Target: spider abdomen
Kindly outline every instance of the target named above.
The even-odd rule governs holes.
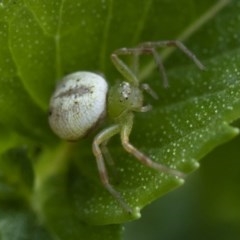
[[[105,116],[106,110],[106,99],[108,88],[106,80],[100,75],[93,73],[80,71],[68,75],[64,77],[55,90],[54,94],[52,96],[50,101],[49,118],[49,122],[52,129],[59,137],[66,140],[73,141],[83,137],[92,129],[96,126],[101,119]]]

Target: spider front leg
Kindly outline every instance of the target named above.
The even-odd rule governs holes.
[[[179,171],[168,167],[159,163],[157,163],[152,160],[147,156],[135,147],[129,142],[129,137],[132,130],[133,123],[133,119],[134,117],[133,113],[129,113],[128,116],[124,120],[124,124],[122,124],[121,133],[121,139],[124,149],[132,155],[143,164],[160,172],[162,172],[176,176],[180,178],[184,178],[185,176],[185,174]]]
[[[144,42],[142,43],[137,47],[145,49],[146,48],[155,49],[161,47],[165,47],[172,46],[176,47],[180,50],[187,56],[196,64],[199,69],[204,70],[205,68],[205,67],[192,51],[189,50],[181,41],[175,40],[164,40],[166,41],[148,42]]]
[[[184,44],[177,40],[167,40],[165,41],[149,42],[145,42],[138,45],[137,47],[133,48],[122,48],[115,50],[111,56],[113,62],[115,66],[122,75],[131,83],[131,82],[135,82],[139,83],[139,81],[132,70],[118,57],[121,55],[133,55],[134,57],[134,61],[136,66],[133,70],[137,69],[139,59],[139,55],[144,54],[151,54],[153,57],[160,74],[162,75],[164,87],[168,87],[168,80],[165,69],[159,54],[157,50],[157,48],[163,47],[174,46],[181,50],[184,54],[188,56],[197,66],[197,67],[202,70],[206,68],[204,66],[200,61]]]
[[[92,147],[94,155],[95,155],[99,174],[100,175],[100,179],[103,185],[108,191],[118,202],[124,210],[125,209],[127,213],[132,213],[132,209],[130,207],[124,200],[119,192],[110,184],[108,175],[103,156],[103,153],[101,149],[101,144],[103,144],[109,140],[109,139],[121,131],[119,125],[115,125],[111,127],[104,130],[97,135],[94,139]]]
[[[138,86],[139,84],[139,80],[133,71],[119,58],[118,54],[120,54],[117,52],[122,49],[117,50],[111,54],[111,58],[114,65],[119,72],[124,76],[127,81],[135,86]],[[124,50],[129,50],[125,48],[124,48]]]
[[[151,54],[153,57],[160,74],[162,75],[163,80],[163,84],[166,88],[168,85],[168,81],[165,69],[159,54],[158,53],[154,47],[145,47],[140,45],[139,47],[133,48],[123,48],[115,50],[113,54],[111,55],[113,63],[120,73],[127,79],[129,79],[131,72],[131,79],[133,74],[133,73],[130,69],[119,57],[121,55],[133,55],[135,64],[134,70],[138,68],[139,62],[138,64],[139,59],[139,55],[146,54]],[[139,82],[138,78],[137,81]]]

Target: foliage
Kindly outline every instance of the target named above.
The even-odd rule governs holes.
[[[74,144],[61,141],[54,136],[47,123],[47,115],[49,98],[58,80],[65,74],[79,70],[86,70],[104,73],[110,84],[121,77],[110,62],[109,55],[114,49],[134,46],[140,42],[149,40],[153,41],[165,39],[187,39],[187,45],[203,62],[207,68],[204,72],[199,71],[181,52],[177,51],[172,55],[167,51],[162,52],[170,84],[168,89],[163,89],[160,78],[149,57],[143,57],[140,77],[144,78],[158,93],[160,97],[159,102],[146,98],[153,106],[153,110],[146,114],[140,113],[136,115],[131,142],[155,160],[188,173],[196,169],[199,160],[217,146],[235,137],[239,131],[237,126],[229,125],[240,117],[239,60],[239,20],[238,15],[240,6],[237,0],[233,1],[159,0],[147,0],[140,4],[137,0],[127,2],[107,0],[97,1],[59,0],[55,1],[39,0],[2,0],[0,4],[0,131],[0,233],[1,239],[106,239],[121,239],[122,228],[120,224],[140,217],[140,211],[143,207],[167,192],[181,185],[181,181],[171,176],[156,172],[141,165],[123,150],[117,137],[110,144],[110,150],[115,161],[118,174],[118,180],[110,170],[111,180],[136,212],[132,215],[124,212],[100,183],[91,147],[93,135]],[[212,176],[217,168],[217,163],[211,170]],[[224,4],[225,9],[217,13]]]

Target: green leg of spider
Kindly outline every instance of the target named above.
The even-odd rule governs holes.
[[[114,159],[112,157],[110,152],[109,151],[108,146],[107,146],[110,139],[107,139],[109,140],[103,142],[100,147],[104,158],[104,161],[105,159],[107,164],[110,168],[110,170],[114,178],[114,182],[119,183],[119,171],[118,173],[117,169]]]
[[[195,55],[195,54],[186,47],[181,41],[175,40],[164,40],[166,41],[148,42],[141,43],[138,47],[143,48],[155,48],[171,46],[177,47],[179,49],[186,55],[196,64],[198,68],[202,70],[206,68],[205,67],[201,62]]]
[[[132,130],[134,114],[132,113],[137,111],[144,112],[149,111],[152,107],[149,105],[143,105],[143,99],[142,90],[146,91],[155,98],[159,96],[147,85],[140,84],[140,80],[138,79],[136,74],[138,63],[138,58],[140,54],[151,54],[154,58],[158,68],[163,77],[164,86],[167,86],[168,82],[164,67],[156,48],[167,46],[176,46],[181,50],[202,70],[204,67],[194,54],[189,50],[179,41],[161,41],[159,42],[146,42],[141,44],[135,48],[124,48],[116,50],[111,56],[113,63],[118,71],[120,72],[128,83],[124,82],[113,87],[109,93],[108,102],[108,112],[110,116],[117,124],[99,133],[95,138],[93,144],[93,152],[96,158],[99,172],[101,180],[104,186],[127,212],[132,213],[132,210],[122,197],[118,191],[110,184],[107,171],[104,160],[104,153],[107,158],[108,152],[106,152],[107,147],[106,145],[110,138],[116,134],[120,133],[121,137],[121,141],[124,149],[136,158],[143,164],[155,170],[181,178],[184,178],[184,173],[153,161],[129,142],[129,137]],[[120,59],[119,55],[131,55],[135,56],[136,68],[132,70]]]
[[[93,152],[96,158],[97,165],[101,181],[103,185],[109,192],[118,202],[124,210],[125,209],[127,213],[132,213],[132,209],[131,208],[125,201],[122,197],[120,193],[110,184],[108,175],[104,160],[103,155],[101,148],[101,144],[107,141],[113,136],[119,133],[120,130],[119,125],[115,125],[111,127],[104,130],[97,135],[94,140],[93,145]]]
[[[125,201],[121,195],[110,183],[101,148],[101,144],[107,141],[112,137],[120,132],[121,136],[121,141],[124,149],[136,158],[143,164],[160,172],[164,172],[168,174],[182,178],[184,177],[184,174],[181,172],[167,167],[167,166],[157,163],[153,161],[147,156],[135,147],[129,142],[129,136],[131,132],[133,124],[133,119],[134,115],[131,113],[126,116],[124,120],[125,120],[123,125],[115,125],[109,128],[104,130],[97,135],[94,140],[93,145],[93,152],[96,158],[99,173],[101,181],[103,185],[109,192],[128,213],[132,213],[132,209],[130,207]]]
[[[138,86],[138,81],[139,81],[134,73],[128,67],[119,57],[121,55],[131,55],[135,56],[135,57],[134,61],[138,61],[134,64],[138,65],[138,63],[139,55],[144,54],[151,54],[153,57],[156,63],[156,65],[159,71],[163,78],[163,83],[164,87],[168,87],[168,80],[167,78],[165,69],[160,57],[160,56],[156,49],[162,47],[174,46],[178,48],[196,64],[198,68],[202,70],[206,68],[204,66],[200,61],[184,44],[179,41],[175,40],[168,40],[166,41],[150,42],[146,42],[142,43],[136,47],[134,48],[122,48],[115,50],[113,54],[111,56],[113,62],[115,66],[118,70],[130,83],[135,82]]]
[[[124,124],[121,129],[121,141],[124,148],[124,149],[132,155],[143,164],[160,172],[162,172],[173,175],[178,177],[183,178],[185,177],[185,174],[181,172],[174,169],[172,169],[166,166],[156,162],[152,161],[150,158],[135,147],[129,142],[129,137],[132,130],[134,114],[130,113],[126,116]]]

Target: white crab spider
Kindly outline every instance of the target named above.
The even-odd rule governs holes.
[[[157,94],[146,84],[140,84],[140,81],[135,74],[119,57],[121,55],[134,55],[137,63],[139,54],[152,54],[159,70],[163,77],[164,87],[168,84],[164,68],[156,48],[167,46],[176,46],[186,54],[200,69],[204,69],[204,67],[194,54],[179,41],[172,40],[170,41],[148,42],[143,43],[134,48],[124,48],[118,49],[112,53],[111,58],[115,66],[125,79],[125,81],[116,84],[109,89],[106,80],[100,75],[94,73],[79,71],[66,76],[63,79],[58,85],[50,100],[49,121],[52,130],[62,139],[73,141],[77,140],[85,136],[91,131],[107,116],[114,121],[113,125],[103,130],[95,136],[92,147],[96,160],[101,181],[103,185],[127,212],[131,213],[132,211],[130,207],[122,197],[120,193],[113,187],[109,181],[108,174],[105,166],[104,155],[108,155],[107,144],[110,138],[119,133],[120,135],[123,148],[142,163],[152,168],[162,172],[183,178],[184,174],[159,163],[153,161],[129,142],[129,137],[132,129],[134,117],[134,112],[145,112],[151,109],[150,105],[144,105],[143,89],[157,99]]]

